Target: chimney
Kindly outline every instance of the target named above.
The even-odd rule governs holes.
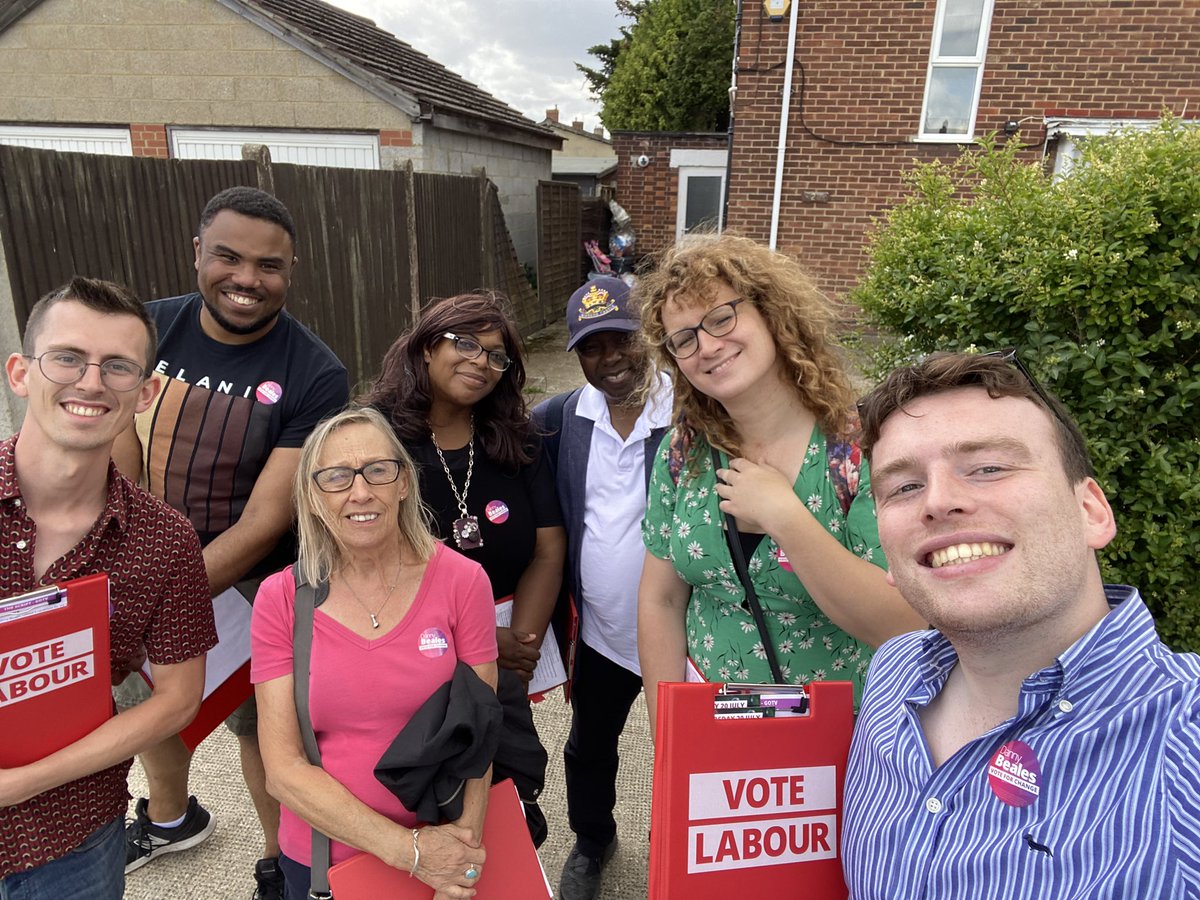
[[[574,130],[582,132],[584,123],[581,119],[575,119],[572,123],[572,127]]]
[[[559,111],[557,107],[546,109],[546,119],[557,124],[559,120]]]
[[[594,128],[593,133],[596,137],[603,139],[604,137],[604,127],[599,125]]]

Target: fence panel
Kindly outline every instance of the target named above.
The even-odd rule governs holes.
[[[538,183],[537,202],[539,246],[538,292],[540,309],[552,320],[555,310],[561,315],[570,296],[580,285],[581,227],[580,194],[578,185],[562,182],[542,181]]]

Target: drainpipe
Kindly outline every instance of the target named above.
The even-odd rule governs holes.
[[[727,131],[727,159],[721,215],[722,231],[728,224],[729,200],[732,174],[733,142],[734,138],[738,64],[743,10],[743,0],[737,0],[735,18],[735,29],[731,78],[731,85],[728,93],[730,110],[730,119]]]
[[[771,249],[776,249],[779,224],[783,175],[788,128],[798,16],[799,0],[792,0],[784,83],[781,107],[779,136],[777,150],[776,171],[772,210],[772,216],[769,245]]]

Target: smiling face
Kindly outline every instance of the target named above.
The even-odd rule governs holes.
[[[752,302],[744,301],[736,306],[737,322],[731,332],[716,338],[702,330],[697,331],[698,349],[689,357],[674,360],[680,372],[694,388],[722,404],[726,409],[760,389],[767,379],[779,380],[782,364],[766,321]],[[717,280],[712,292],[703,297],[676,294],[663,305],[661,316],[662,324],[668,337],[680,329],[696,327],[711,309],[739,298],[734,288],[722,280]]]
[[[396,546],[400,534],[398,522],[401,503],[409,493],[408,475],[402,469],[396,482],[380,485],[370,485],[358,474],[348,490],[334,493],[314,492],[324,509],[322,518],[330,529],[343,554],[351,556],[385,550]],[[393,458],[395,451],[392,444],[375,426],[364,423],[353,423],[337,429],[326,440],[317,462],[317,469],[341,466],[356,468],[377,460]]]
[[[586,380],[604,395],[610,404],[626,405],[643,381],[648,362],[639,333],[627,331],[601,331],[590,334],[578,343],[574,348]]]
[[[992,399],[982,387],[964,387],[922,397],[886,418],[872,452],[872,485],[881,542],[889,563],[888,578],[923,617],[951,637],[1030,633],[1078,637],[1107,612],[1095,551],[1106,545],[1116,531],[1112,512],[1099,486],[1089,477],[1072,486],[1065,473],[1050,416],[1027,399],[1012,397]]]
[[[14,353],[6,365],[11,390],[28,401],[22,436],[64,449],[86,451],[102,449],[106,456],[115,437],[129,425],[135,413],[148,408],[159,387],[153,379],[145,379],[131,391],[115,391],[103,383],[99,367],[91,364],[74,384],[58,384],[45,377],[37,361]],[[147,338],[147,326],[133,315],[101,313],[69,299],[54,304],[45,312],[32,354],[36,357],[53,350],[69,351],[93,364],[115,359],[131,360],[143,367]]]
[[[496,350],[509,353],[499,329],[474,333],[452,332],[462,337],[469,337],[481,345],[483,351],[473,359],[466,359],[457,351],[454,340],[439,338],[432,347],[424,350],[424,359],[428,367],[428,375],[434,404],[457,409],[469,409],[491,393],[505,373],[494,370],[488,364],[488,352]]]
[[[284,305],[295,261],[292,241],[285,229],[273,222],[243,215],[227,209],[218,213],[194,241],[198,288],[205,303],[200,317],[205,333],[222,343],[237,344],[255,341],[271,329]]]

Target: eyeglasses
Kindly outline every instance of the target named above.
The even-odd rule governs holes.
[[[737,326],[737,305],[744,302],[744,298],[738,298],[710,309],[696,326],[677,330],[668,336],[664,342],[666,349],[677,359],[687,358],[696,353],[699,348],[698,331],[703,331],[714,337],[721,337],[728,334]]]
[[[356,476],[361,475],[367,484],[379,486],[395,482],[399,477],[402,467],[402,461],[395,459],[381,459],[369,462],[358,468],[343,466],[323,468],[313,473],[312,478],[321,491],[329,493],[343,492],[351,488]]]
[[[464,358],[470,360],[477,359],[484,350],[480,343],[472,338],[459,336],[446,331],[441,337],[453,341],[456,351]],[[489,368],[499,372],[504,372],[511,366],[512,360],[502,350],[487,350],[487,364]]]
[[[38,356],[23,355],[26,359],[36,360],[43,375],[51,382],[62,385],[74,384],[83,378],[88,366],[98,366],[103,384],[113,390],[123,392],[135,389],[142,383],[146,374],[143,368],[130,360],[119,358],[106,360],[102,363],[87,362],[81,355],[65,350],[50,350]]]

